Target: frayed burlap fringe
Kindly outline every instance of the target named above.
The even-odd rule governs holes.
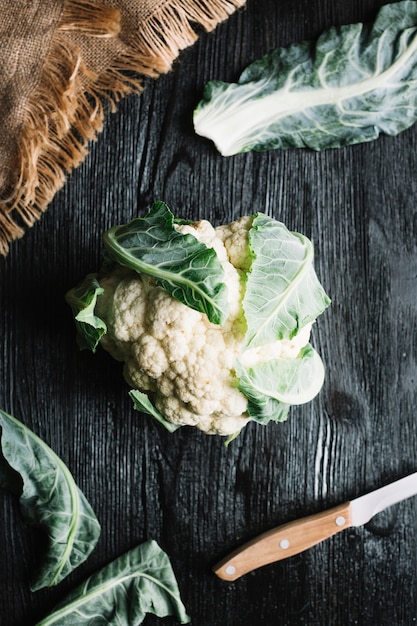
[[[120,32],[120,12],[117,8],[107,7],[103,5],[93,3],[88,0],[73,0],[64,3],[63,11],[59,26],[60,31],[73,31],[86,34],[89,36],[102,37],[107,38],[117,36]]]
[[[76,32],[89,37],[118,38],[121,27],[121,17],[118,9],[87,0],[65,0],[58,30],[53,38],[39,84],[28,105],[18,147],[19,170],[7,197],[0,200],[0,254],[7,255],[11,242],[24,234],[25,228],[33,225],[42,215],[58,190],[64,185],[67,175],[83,161],[88,151],[88,143],[96,138],[102,127],[107,104],[114,111],[118,101],[128,94],[142,92],[144,77],[155,78],[170,70],[180,51],[194,43],[198,37],[193,27],[198,25],[209,31],[244,4],[246,0],[161,0],[153,11],[141,18],[140,29],[130,36],[127,43],[123,41],[118,55],[104,71],[97,72],[86,65],[77,46],[67,34]]]

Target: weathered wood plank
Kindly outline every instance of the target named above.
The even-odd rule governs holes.
[[[229,585],[219,580],[210,571],[217,560],[249,538],[276,525],[329,507],[417,469],[416,387],[417,297],[416,129],[369,144],[320,154],[294,151],[220,157],[211,144],[194,135],[190,116],[207,79],[235,80],[247,64],[271,48],[314,36],[333,24],[371,19],[382,1],[350,2],[319,0],[298,3],[248,0],[247,7],[184,53],[171,73],[148,85],[140,98],[129,97],[106,122],[105,130],[84,164],[72,175],[41,222],[13,247],[8,258],[0,262],[0,406],[17,416],[48,442],[70,467],[101,521],[103,532],[98,546],[86,564],[55,589],[30,594],[27,582],[42,551],[20,518],[16,501],[2,494],[0,508],[0,625],[23,626],[34,623],[84,577],[140,541],[155,537],[171,556],[183,597],[196,626],[323,625],[405,626],[417,620],[417,512],[415,500],[404,502],[381,514],[364,528],[352,529],[296,557],[258,570]],[[164,199],[176,213],[195,219],[208,218],[217,224],[260,209],[313,238],[317,271],[333,302],[314,328],[313,340],[326,365],[326,381],[320,396],[307,406],[292,409],[287,423],[262,427],[252,424],[226,449],[219,438],[184,429],[170,436],[149,419],[133,412],[119,365],[101,350],[95,356],[77,351],[70,312],[64,301],[65,291],[100,264],[101,234],[109,226],[129,220],[156,199]]]

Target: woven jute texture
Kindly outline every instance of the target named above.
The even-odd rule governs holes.
[[[0,254],[7,255],[10,242],[23,235],[26,227],[31,226],[42,214],[72,169],[81,163],[88,151],[88,144],[100,133],[105,113],[114,109],[119,99],[130,93],[141,93],[145,77],[155,78],[170,70],[180,51],[196,42],[198,27],[211,30],[244,4],[245,0],[77,0],[0,0]]]

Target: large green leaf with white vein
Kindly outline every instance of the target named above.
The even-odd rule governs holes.
[[[190,619],[182,602],[176,579],[168,556],[155,541],[151,540],[134,548],[110,563],[94,574],[70,594],[51,614],[40,621],[36,626],[100,626],[140,626],[148,613],[161,617],[174,615],[180,624],[189,624]]]
[[[211,322],[222,325],[227,316],[227,288],[224,282],[224,271],[214,249],[208,247],[191,234],[182,234],[176,230],[174,217],[165,203],[159,201],[154,203],[145,217],[135,219],[125,225],[113,227],[104,234],[104,242],[108,254],[113,261],[136,271],[153,277],[157,283],[178,300],[193,309],[206,314]]]
[[[12,473],[3,471],[5,460],[14,473],[18,473],[22,479],[20,502],[22,512],[26,520],[44,529],[48,537],[47,552],[32,584],[32,591],[58,584],[77,567],[86,560],[96,545],[100,534],[100,527],[93,510],[76,484],[68,468],[46,443],[14,417],[0,410],[1,448],[3,459],[0,469],[3,478],[0,482],[5,487]]]
[[[316,43],[304,42],[275,50],[248,66],[236,84],[213,81],[207,84],[201,101],[194,112],[194,125],[197,133],[214,141],[219,151],[225,156],[252,150],[258,151],[279,148],[309,148],[320,150],[374,140],[382,133],[395,135],[411,126],[417,120],[417,1],[411,0],[382,6],[372,25],[357,24],[332,28],[322,34]]]
[[[314,253],[312,243],[303,235],[291,232],[281,223],[259,212],[254,217],[249,235],[249,243],[254,259],[247,277],[246,289],[243,301],[243,308],[247,324],[246,342],[248,347],[255,347],[269,344],[281,339],[291,339],[302,327],[316,319],[321,312],[329,305],[330,301],[318,279],[313,266]]]

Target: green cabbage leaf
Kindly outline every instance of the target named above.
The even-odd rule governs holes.
[[[194,126],[197,133],[212,140],[221,154],[227,156],[252,150],[259,151],[282,148],[308,148],[316,150],[339,147],[374,140],[381,134],[395,135],[411,126],[417,119],[417,1],[407,0],[385,5],[380,9],[373,24],[365,25],[361,23],[331,28],[322,34],[316,42],[302,42],[274,50],[247,67],[236,84],[212,80],[205,86],[202,99],[194,111]]]

